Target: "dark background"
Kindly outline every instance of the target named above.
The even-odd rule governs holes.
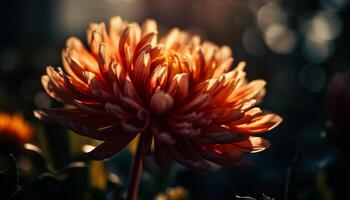
[[[188,190],[193,199],[233,199],[234,194],[259,197],[264,193],[276,199],[283,199],[285,188],[287,169],[295,156],[299,151],[300,157],[296,164],[296,174],[298,199],[317,199],[317,186],[320,174],[325,178],[324,187],[332,193],[334,199],[345,199],[346,190],[349,189],[345,180],[345,162],[343,156],[332,146],[327,144],[323,136],[327,119],[325,98],[327,93],[327,86],[335,73],[349,70],[350,61],[349,22],[350,8],[348,0],[282,0],[278,1],[258,0],[112,0],[31,0],[2,0],[0,4],[1,27],[0,36],[0,110],[11,113],[20,112],[41,130],[42,126],[32,115],[32,110],[38,107],[57,106],[43,91],[40,84],[40,77],[44,73],[46,65],[61,66],[60,53],[68,37],[73,35],[85,42],[88,23],[92,21],[107,21],[110,16],[118,15],[127,20],[141,22],[148,17],[156,19],[163,34],[173,26],[177,26],[221,45],[228,44],[233,50],[236,63],[243,60],[248,63],[247,70],[249,79],[263,78],[267,81],[267,94],[262,105],[264,109],[270,110],[281,115],[284,119],[283,123],[276,129],[264,135],[272,142],[271,148],[261,153],[249,156],[253,162],[251,166],[217,169],[204,176],[190,170],[179,169],[174,179],[168,186],[181,185]],[[51,150],[68,140],[67,148],[72,148],[72,139],[63,134],[56,135],[54,139],[48,139],[52,157],[59,157],[54,159],[56,166],[63,165],[75,157],[69,150]],[[63,132],[57,127],[46,126],[44,133],[49,136],[49,132]],[[127,164],[121,160],[131,157],[116,156],[115,163]],[[44,146],[36,135],[32,141],[40,146]]]

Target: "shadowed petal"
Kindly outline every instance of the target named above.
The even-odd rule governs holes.
[[[176,144],[167,147],[169,153],[172,157],[173,159],[182,164],[185,166],[194,167],[192,168],[198,169],[202,171],[206,171],[209,167],[208,163],[205,162],[188,142],[184,141],[177,140]]]
[[[241,164],[246,162],[246,161],[242,152],[228,145],[212,144],[196,144],[195,147],[202,157],[210,161],[219,165],[226,166],[236,165]]]
[[[154,153],[155,159],[161,170],[167,171],[169,169],[171,162],[171,158],[168,154],[166,150],[166,146],[168,145],[163,144],[156,139],[154,141]]]
[[[136,133],[125,133],[121,134],[118,134],[118,138],[115,139],[110,141],[107,141],[103,143],[97,147],[87,154],[88,157],[94,160],[102,160],[110,157],[117,153],[121,150],[128,144],[130,143],[133,138],[138,134]]]
[[[174,102],[172,97],[168,94],[162,91],[156,91],[152,97],[151,98],[151,109],[154,113],[159,114],[163,114],[169,111],[172,107]]]
[[[246,139],[248,136],[245,134],[235,131],[230,130],[221,126],[213,126],[203,131],[202,132],[198,137],[197,137],[193,139],[197,142],[205,143],[220,144],[231,143],[236,141],[240,141]]]
[[[260,137],[251,137],[251,135],[248,139],[240,142],[236,142],[231,144],[233,146],[238,150],[242,152],[253,153],[259,152],[264,150],[270,146],[270,143],[266,140]]]

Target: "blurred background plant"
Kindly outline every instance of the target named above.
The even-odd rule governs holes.
[[[327,86],[335,73],[349,71],[350,60],[349,51],[349,17],[350,13],[349,0],[312,0],[308,1],[296,0],[162,0],[59,0],[40,0],[36,1],[22,0],[2,0],[0,4],[2,23],[0,54],[0,111],[8,113],[20,112],[35,128],[32,137],[23,143],[30,142],[20,151],[10,154],[6,151],[2,151],[0,175],[0,200],[9,197],[20,199],[123,199],[131,158],[131,154],[127,149],[117,156],[105,162],[92,162],[84,160],[83,153],[89,151],[97,142],[72,134],[66,134],[66,130],[59,127],[40,123],[33,118],[32,113],[33,108],[58,107],[41,89],[39,78],[49,63],[60,67],[60,52],[69,36],[73,35],[85,40],[85,31],[90,21],[106,21],[110,16],[119,15],[124,18],[140,22],[147,18],[157,19],[162,34],[171,27],[176,26],[188,30],[216,43],[230,45],[234,51],[235,63],[243,60],[247,61],[248,79],[262,78],[267,80],[267,95],[262,105],[284,117],[284,123],[277,129],[265,135],[272,143],[271,149],[257,156],[251,155],[252,165],[227,168],[217,168],[204,176],[193,171],[176,165],[167,176],[156,176],[149,172],[144,173],[141,182],[140,194],[142,199],[151,199],[158,198],[158,193],[169,198],[167,188],[177,186],[183,187],[190,199],[233,199],[236,193],[243,196],[247,195],[259,199],[263,193],[277,199],[349,199],[346,192],[349,187],[346,154],[332,138],[345,142],[337,136],[339,132],[328,126],[326,135],[326,121],[334,123],[334,112],[328,112],[335,107],[345,113],[349,111],[340,107],[348,105],[346,100],[338,100],[349,88],[349,84],[331,87],[326,105]],[[290,164],[298,151],[301,157]],[[341,133],[345,138],[347,132],[345,127]],[[291,196],[285,195],[285,191],[292,192]]]

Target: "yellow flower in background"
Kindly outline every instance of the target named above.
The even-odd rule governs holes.
[[[25,120],[20,114],[14,114],[12,115],[5,113],[0,112],[0,147],[2,150],[6,149],[10,150],[14,148],[18,147],[29,141],[33,131],[33,127],[27,122]]]
[[[177,187],[173,187],[169,188],[164,192],[157,195],[154,199],[155,200],[188,200],[189,198],[189,197],[188,193],[186,189],[180,186],[175,186]]]

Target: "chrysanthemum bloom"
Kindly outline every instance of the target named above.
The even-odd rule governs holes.
[[[18,114],[11,115],[4,113],[0,112],[0,150],[5,151],[13,151],[18,149],[19,148],[23,147],[24,143],[28,142],[32,134],[33,128],[30,124],[26,122],[22,116]]]
[[[63,68],[47,67],[47,74],[42,77],[42,84],[49,95],[60,102],[73,105],[72,109],[45,109],[34,112],[39,119],[60,124],[78,133],[104,142],[88,154],[95,159],[105,159],[117,153],[131,141],[137,134],[141,133],[133,167],[131,181],[136,180],[141,170],[142,159],[149,151],[153,139],[154,142],[154,156],[160,166],[166,166],[170,158],[186,166],[202,169],[206,169],[209,161],[222,165],[232,165],[242,162],[245,153],[262,151],[269,146],[269,142],[255,135],[271,130],[283,120],[276,114],[264,112],[256,106],[264,95],[265,80],[246,81],[245,63],[241,62],[231,71],[233,60],[230,48],[226,46],[220,47],[208,41],[202,42],[198,36],[194,36],[175,28],[159,40],[156,22],[152,20],[145,21],[141,27],[136,23],[127,23],[119,17],[112,17],[107,31],[104,23],[91,24],[87,32],[88,43],[90,48],[86,49],[79,39],[72,37],[67,40],[67,48],[62,52]]]

